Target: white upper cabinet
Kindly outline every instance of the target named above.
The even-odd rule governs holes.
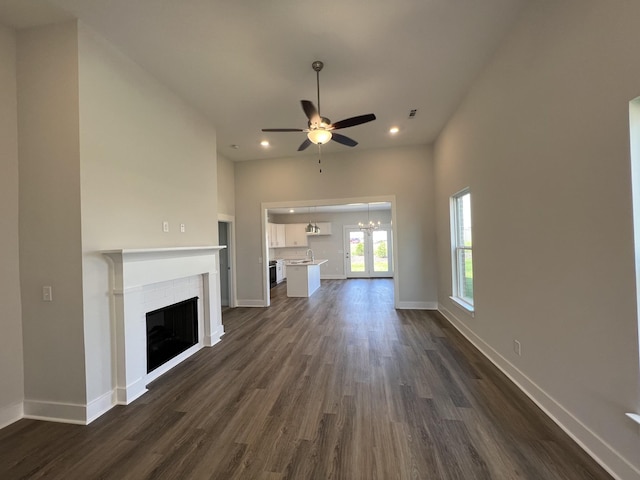
[[[268,223],[269,245],[270,248],[285,247],[286,245],[286,241],[285,226],[281,224]]]
[[[317,222],[317,226],[319,227],[320,231],[319,233],[307,233],[305,234],[311,236],[320,235],[330,235],[332,234],[331,227],[331,223],[329,222]],[[316,222],[312,224],[316,225]]]
[[[293,247],[306,247],[309,245],[307,236],[324,235],[331,235],[331,222],[318,222],[317,224],[320,229],[320,233],[307,233],[306,228],[307,224],[280,224],[268,223],[268,242],[270,248]]]
[[[307,236],[305,230],[305,224],[285,224],[285,230],[286,246],[291,247],[308,246]]]

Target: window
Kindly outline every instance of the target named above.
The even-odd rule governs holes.
[[[474,307],[473,284],[472,241],[471,202],[470,193],[467,188],[451,197],[452,263],[452,299],[469,311],[473,311]]]
[[[634,242],[636,273],[636,297],[637,311],[640,312],[640,96],[629,103],[630,131],[631,167],[632,179],[632,196],[634,232]],[[636,412],[625,414],[631,419],[640,424],[640,411],[636,410]],[[640,335],[640,320],[638,320],[638,331]]]

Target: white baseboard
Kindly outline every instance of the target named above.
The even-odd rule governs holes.
[[[640,472],[607,443],[585,425],[570,412],[504,357],[479,337],[463,322],[450,311],[440,305],[438,310],[451,325],[455,328],[504,374],[587,453],[609,473],[615,478],[621,480],[640,480]]]
[[[264,301],[260,299],[261,300],[254,300],[241,299],[237,300],[237,307],[264,307]]]
[[[327,274],[325,275],[321,275],[321,280],[345,280],[347,277],[345,275],[333,274]]]
[[[108,392],[93,400],[88,403],[86,410],[87,425],[108,411],[116,405],[116,391],[114,390]]]
[[[9,405],[0,408],[0,429],[1,429],[21,419],[24,415],[24,405],[22,401]]]
[[[438,302],[407,302],[399,301],[396,308],[401,309],[429,310],[438,310]]]
[[[146,385],[202,348],[202,343],[184,352],[165,364],[151,375],[141,378],[124,387],[117,387],[113,390],[105,393],[87,404],[88,405],[29,400],[5,407],[0,409],[0,429],[20,419],[25,418],[73,424],[87,425],[105,413],[118,404],[125,405],[129,404],[147,392]],[[212,346],[219,342],[224,333],[224,328],[221,324],[207,340]]]
[[[87,424],[86,416],[87,406],[82,404],[77,404],[53,402],[30,400],[24,400],[24,418],[74,424],[85,425]]]
[[[147,383],[146,378],[140,378],[134,382],[133,382],[125,387],[116,387],[115,392],[116,404],[123,405],[128,405],[147,392],[146,385]]]
[[[204,342],[204,346],[209,347],[210,347],[218,343],[221,339],[225,332],[224,331],[224,327],[223,325],[219,325],[213,333],[209,336],[205,336]]]

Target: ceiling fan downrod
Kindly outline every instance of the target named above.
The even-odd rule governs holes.
[[[322,61],[315,61],[311,64],[313,69],[316,73],[317,81],[317,93],[318,117],[322,118],[321,114],[320,99],[319,77],[319,73],[323,68],[324,65]]]

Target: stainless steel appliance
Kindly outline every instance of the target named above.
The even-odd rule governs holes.
[[[271,260],[270,262],[269,260],[269,275],[270,287],[272,288],[276,286],[277,284],[277,277],[276,266],[277,262],[275,260]]]

